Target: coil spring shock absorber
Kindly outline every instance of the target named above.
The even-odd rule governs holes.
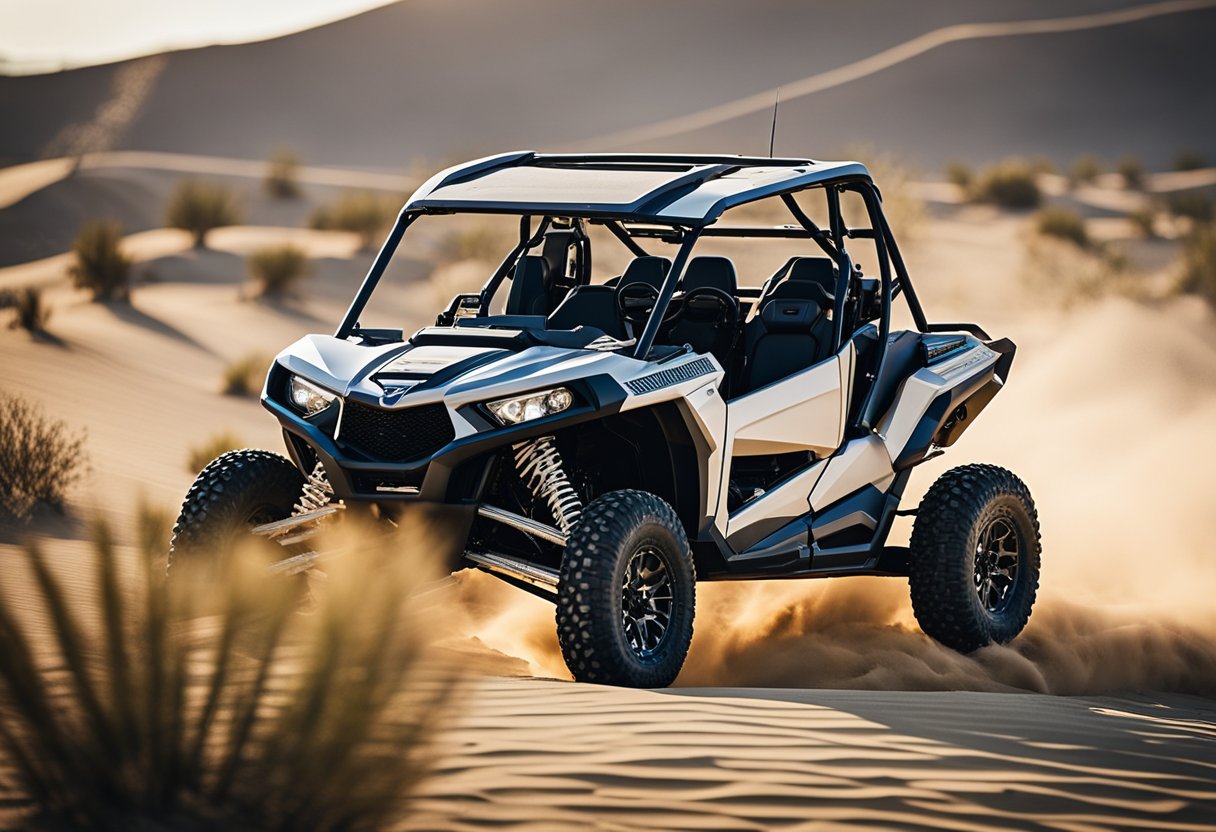
[[[583,507],[582,502],[566,475],[561,457],[551,435],[513,445],[515,465],[520,478],[537,499],[545,502],[562,532],[569,535],[577,523]]]
[[[317,462],[312,472],[305,482],[299,499],[294,506],[294,515],[299,515],[325,507],[333,501],[334,493],[332,486],[328,481],[325,469],[321,463]]]

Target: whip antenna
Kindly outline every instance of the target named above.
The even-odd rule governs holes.
[[[780,96],[780,87],[777,87],[771,124],[769,151],[770,158],[773,158],[774,152],[775,132],[777,121],[777,115]]]

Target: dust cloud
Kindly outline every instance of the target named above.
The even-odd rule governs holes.
[[[695,640],[677,685],[986,691],[1017,690],[1073,695],[1139,690],[1216,695],[1216,550],[1211,529],[1216,502],[1216,328],[1211,312],[1193,299],[1175,299],[1149,304],[1111,297],[1069,311],[1018,305],[1023,311],[990,327],[1020,344],[1009,385],[949,454],[916,470],[904,506],[914,505],[935,478],[947,468],[979,460],[1007,466],[1028,482],[1041,514],[1044,554],[1038,602],[1026,631],[1012,643],[961,656],[923,635],[915,624],[904,579],[877,578],[699,584]],[[557,649],[551,605],[502,586],[487,576],[464,573],[460,580],[452,626],[498,672],[568,678]],[[905,543],[910,525],[900,521],[890,542]]]

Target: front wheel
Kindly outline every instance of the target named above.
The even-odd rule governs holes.
[[[948,647],[966,653],[992,643],[1007,643],[1020,633],[1029,619],[1038,588],[1041,548],[1037,511],[1028,489],[1012,472],[992,465],[968,465],[948,471],[933,484],[920,505],[910,542],[909,581],[914,614],[923,631]]]
[[[289,517],[301,493],[305,479],[291,461],[278,454],[262,450],[246,449],[226,452],[208,464],[198,476],[187,494],[174,527],[170,545],[169,564],[171,572],[188,564],[207,567],[255,526]]]
[[[657,496],[643,491],[624,490],[607,493],[588,504],[568,539],[561,566],[556,611],[558,636],[565,662],[577,681],[633,687],[665,687],[673,682],[683,665],[692,637],[695,597],[695,573],[686,533],[673,509]]]

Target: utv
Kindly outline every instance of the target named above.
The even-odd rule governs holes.
[[[175,528],[171,559],[199,558],[219,538],[252,531],[285,544],[281,572],[307,571],[318,556],[306,542],[320,524],[345,509],[360,509],[388,523],[413,504],[441,510],[458,541],[451,568],[477,567],[553,602],[563,657],[576,680],[643,687],[666,686],[676,678],[691,642],[696,581],[879,575],[908,577],[916,617],[926,634],[961,652],[1014,638],[1028,621],[1039,578],[1040,542],[1036,510],[1026,486],[1006,469],[970,464],[942,475],[917,509],[909,547],[885,545],[912,469],[955,443],[1007,380],[1016,346],[970,323],[930,323],[923,312],[867,169],[861,163],[710,155],[552,155],[517,151],[450,168],[424,183],[407,202],[335,334],[305,336],[275,358],[261,400],[282,425],[289,458],[257,450],[231,451],[206,466],[190,490]],[[432,325],[412,333],[370,325],[377,289],[406,231],[423,217],[464,214],[518,217],[518,239],[477,293],[459,294]],[[593,270],[592,240],[622,267]],[[749,265],[765,252],[779,255],[775,272]],[[730,257],[702,253],[733,244],[744,275]],[[863,245],[870,252],[869,275],[854,258]],[[893,313],[910,319],[907,330],[893,327]]]

